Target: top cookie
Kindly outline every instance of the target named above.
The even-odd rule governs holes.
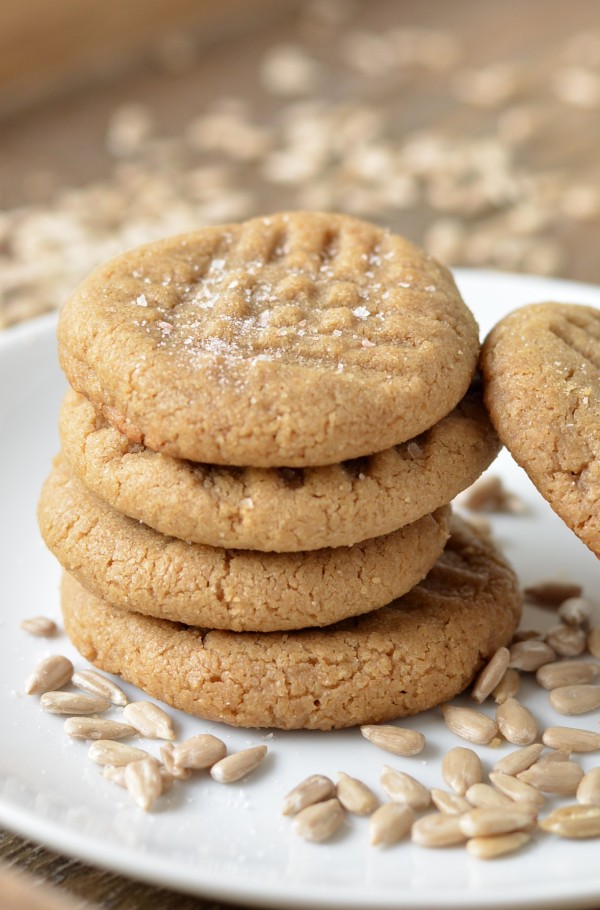
[[[486,339],[482,353],[482,366],[485,382],[485,400],[498,434],[515,459],[527,472],[538,489],[560,516],[596,555],[600,555],[600,458],[600,311],[589,307],[557,303],[542,303],[524,307],[512,313],[496,325]]]
[[[169,455],[207,463],[264,467],[298,467],[330,464],[379,451],[418,435],[452,410],[464,394],[474,372],[478,349],[477,324],[461,299],[448,270],[404,239],[360,220],[341,215],[286,212],[236,225],[214,227],[134,249],[94,271],[64,306],[59,325],[60,361],[72,386],[99,407],[109,421],[132,440]]]

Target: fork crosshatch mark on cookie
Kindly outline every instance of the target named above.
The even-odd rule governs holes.
[[[92,493],[71,474],[64,459],[58,458],[41,492],[38,514],[43,539],[62,565],[94,593],[123,608],[192,625],[241,631],[246,630],[270,631],[322,626],[381,607],[410,589],[426,575],[442,551],[448,536],[449,507],[444,507],[393,533],[348,547],[328,548],[300,553],[268,553],[210,547],[165,536],[117,512]]]
[[[502,441],[555,511],[596,555],[600,557],[600,511],[597,507],[600,489],[600,311],[591,307],[560,303],[530,304],[508,315],[495,326],[484,343],[481,359],[485,382],[485,400],[493,423]]]
[[[474,481],[493,459],[501,446],[484,408],[480,389],[473,387],[451,413],[416,439],[376,454],[324,467],[265,469],[204,465],[165,456],[129,442],[125,436],[109,425],[84,397],[69,391],[61,409],[60,430],[64,455],[76,476],[90,489],[116,509],[162,533],[211,546],[286,552],[352,545],[363,540],[390,533],[441,507]]]
[[[111,423],[134,441],[170,455],[206,463],[268,467],[301,467],[335,463],[377,452],[418,435],[451,411],[466,392],[474,372],[478,350],[478,330],[447,269],[405,239],[349,216],[313,213],[283,213],[235,225],[215,227],[141,247],[115,259],[93,272],[63,308],[59,326],[60,361],[72,386],[100,408]]]

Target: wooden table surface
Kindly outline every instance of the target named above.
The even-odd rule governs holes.
[[[597,0],[471,0],[403,2],[376,0],[363,4],[329,0],[319,5],[305,4],[286,21],[276,21],[249,34],[234,35],[179,67],[173,57],[160,67],[150,58],[131,71],[22,111],[0,123],[0,264],[24,266],[23,251],[11,249],[12,235],[24,218],[55,212],[69,186],[85,192],[89,185],[114,190],[117,169],[125,166],[106,143],[107,126],[118,106],[132,102],[151,108],[155,129],[178,150],[189,123],[219,98],[241,99],[263,129],[255,156],[228,151],[224,193],[235,211],[236,200],[244,215],[314,202],[355,212],[384,223],[427,245],[452,264],[490,266],[600,282],[600,7]],[[77,898],[76,906],[96,905],[113,910],[215,910],[226,905],[148,886],[58,855],[6,831],[0,831],[0,858],[4,864]],[[286,118],[304,116],[297,105],[316,102],[337,107],[354,103],[381,115],[375,138],[362,143],[359,158],[336,153],[302,178],[303,148],[281,147]],[[284,98],[263,68],[270,47],[293,44],[330,76],[315,85],[295,85]],[[27,295],[16,283],[3,290],[0,276],[0,325],[12,323],[61,303],[51,295]],[[416,29],[424,59],[398,68],[386,40],[397,29],[395,52],[402,52],[402,30]],[[457,158],[478,155],[490,161],[482,189],[477,161],[474,181],[461,163],[449,172],[434,159],[441,145]],[[389,194],[376,172],[386,167],[401,147],[405,172],[390,169]],[[0,892],[0,907],[28,906],[13,883]],[[198,219],[220,220],[212,198],[201,202]],[[214,164],[216,151],[206,147],[188,170]],[[46,906],[43,891],[29,892],[31,908]],[[147,177],[153,167],[141,151],[141,172]],[[454,197],[452,179],[458,172],[462,196]],[[309,84],[314,71],[305,65],[299,78]],[[501,182],[498,199],[488,188]],[[426,41],[434,29],[439,44]],[[444,45],[437,30],[453,39]],[[264,135],[269,151],[259,152]],[[256,76],[263,60],[262,81]]]

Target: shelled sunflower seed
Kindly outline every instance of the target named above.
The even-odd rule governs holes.
[[[57,631],[57,626],[55,622],[48,617],[40,615],[25,619],[20,624],[20,628],[32,635],[38,637],[51,637],[55,635]]]
[[[452,732],[464,739],[476,744],[485,745],[490,744],[498,734],[498,726],[496,722],[487,716],[472,709],[451,705],[443,705],[442,710],[443,716],[447,726]]]
[[[217,782],[226,784],[235,782],[245,777],[257,768],[263,761],[267,755],[268,747],[263,744],[236,752],[221,759],[212,765],[210,769],[210,776]]]
[[[466,849],[469,854],[479,859],[489,860],[515,852],[531,841],[531,834],[523,831],[519,831],[506,834],[470,838],[466,844]]]
[[[173,720],[166,712],[152,702],[131,702],[124,706],[123,715],[126,722],[131,724],[143,737],[161,739],[172,741],[175,737]]]
[[[545,729],[542,735],[542,740],[545,745],[553,749],[568,753],[574,752],[579,753],[591,752],[600,750],[600,733],[583,729],[559,726],[553,726]]]
[[[580,839],[600,837],[600,807],[596,806],[577,804],[556,809],[539,823],[539,827],[544,831],[566,838]]]
[[[382,845],[390,846],[409,836],[410,832],[415,820],[415,811],[408,806],[392,802],[381,805],[374,811],[369,820],[369,837],[371,845],[375,846]]]
[[[496,708],[495,717],[500,732],[508,742],[518,745],[531,745],[538,735],[537,723],[531,712],[514,698],[508,698]]]
[[[520,688],[520,675],[518,669],[509,667],[505,672],[501,680],[492,692],[492,696],[497,704],[503,704],[507,698],[514,697],[518,695]]]
[[[25,686],[26,693],[30,695],[41,694],[59,689],[68,684],[72,677],[74,669],[73,665],[69,659],[61,655],[52,655],[39,663],[27,680]]]
[[[416,811],[422,810],[430,806],[431,798],[429,790],[419,781],[411,775],[388,766],[384,766],[380,778],[381,786],[390,800],[410,807]]]
[[[335,834],[344,822],[344,811],[338,799],[334,797],[325,801],[316,803],[303,808],[294,816],[293,825],[295,832],[306,840],[319,843],[329,839]]]
[[[550,703],[555,710],[564,715],[578,715],[596,710],[600,705],[600,685],[585,684],[558,687],[551,690],[549,696]]]
[[[549,690],[565,686],[590,683],[600,674],[600,665],[580,660],[565,660],[546,664],[539,668],[536,673],[536,681],[544,688]]]
[[[335,795],[336,787],[333,781],[325,775],[315,774],[306,778],[291,790],[284,799],[282,811],[284,815],[293,815],[310,805],[329,799]]]
[[[471,692],[471,697],[479,704],[483,703],[487,698],[500,684],[508,667],[510,656],[509,650],[505,647],[501,647],[494,654],[486,665],[480,672],[476,679]]]
[[[600,767],[595,767],[588,772],[581,780],[578,786],[576,793],[577,801],[582,804],[596,806],[600,807]]]
[[[511,752],[495,763],[494,768],[495,772],[511,775],[515,775],[531,766],[534,762],[538,760],[544,748],[543,744],[533,743],[515,751]]]
[[[379,800],[370,788],[362,781],[343,772],[338,772],[338,781],[336,791],[338,799],[344,809],[352,814],[361,816],[365,815],[369,815],[375,811],[379,804]]]
[[[98,714],[107,711],[110,707],[110,702],[98,697],[84,694],[54,691],[41,694],[40,703],[41,708],[50,713],[66,715],[75,715]]]
[[[359,728],[363,736],[370,742],[382,749],[401,756],[413,756],[419,754],[425,746],[425,738],[423,734],[417,731],[390,725],[364,725]]]
[[[113,705],[122,707],[128,705],[128,699],[122,689],[111,680],[94,670],[84,669],[74,673],[71,680],[72,684],[89,694],[103,698],[111,702]]]
[[[481,760],[475,751],[464,747],[453,747],[443,758],[441,770],[442,776],[446,783],[460,796],[465,795],[469,787],[482,781],[483,777],[483,769]]]

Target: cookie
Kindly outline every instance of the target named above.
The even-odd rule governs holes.
[[[38,509],[40,527],[46,543],[62,565],[95,594],[126,609],[190,624],[219,629],[269,631],[328,625],[340,619],[379,608],[406,591],[425,576],[444,547],[448,533],[448,511],[447,507],[395,532],[351,547],[331,548],[295,554],[265,553],[209,547],[165,536],[116,511],[86,489],[59,459],[43,488]]]
[[[378,611],[319,630],[261,634],[199,630],[122,611],[96,598],[67,575],[61,592],[65,629],[79,652],[102,670],[116,673],[154,697],[191,714],[236,726],[317,729],[326,730],[365,723],[376,723],[421,712],[454,697],[467,686],[484,661],[499,647],[508,644],[520,618],[520,592],[513,572],[489,542],[455,519],[452,535],[442,556],[424,581],[400,599]]]
[[[600,311],[590,307],[559,303],[542,303],[522,307],[501,320],[489,334],[483,348],[481,361],[485,379],[485,398],[493,423],[505,445],[555,511],[596,555],[600,556],[600,377]]]
[[[63,452],[75,474],[94,492],[119,511],[165,534],[212,546],[286,552],[351,545],[365,539],[385,535],[436,510],[474,482],[495,457],[500,445],[483,405],[479,389],[473,388],[451,414],[415,440],[370,456],[327,467],[300,469],[235,468],[197,464],[172,458],[132,444],[95,411],[86,398],[71,391],[66,396],[61,410],[60,429]]]
[[[419,435],[451,411],[464,395],[474,373],[479,347],[477,326],[446,268],[401,237],[349,216],[294,212],[203,230],[131,250],[95,270],[62,308],[58,333],[61,364],[71,385],[90,400],[130,440],[171,456],[212,464],[264,467],[302,467],[332,464],[380,451]]]

